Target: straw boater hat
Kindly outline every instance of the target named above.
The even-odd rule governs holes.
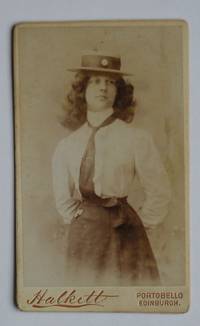
[[[82,55],[81,60],[81,66],[75,68],[71,68],[67,70],[74,72],[81,71],[93,71],[97,72],[110,73],[118,75],[131,75],[131,74],[120,70],[121,68],[121,60],[120,56],[116,55],[105,54],[96,52],[89,52],[91,53],[86,53]]]

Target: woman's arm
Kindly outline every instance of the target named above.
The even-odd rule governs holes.
[[[58,211],[63,218],[66,224],[70,223],[73,218],[77,212],[79,206],[81,202],[73,198],[74,187],[74,183],[71,175],[69,169],[68,157],[69,153],[67,149],[67,139],[63,139],[58,145],[53,156],[52,164],[53,184],[54,193],[55,197],[56,207]]]
[[[153,228],[162,222],[168,213],[171,196],[171,189],[167,173],[163,165],[159,154],[152,139],[151,135],[144,131],[138,130],[137,134],[135,138],[135,168],[139,178],[145,194],[145,200],[143,205],[138,212],[143,222],[145,227]]]

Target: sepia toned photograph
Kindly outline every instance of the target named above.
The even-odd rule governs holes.
[[[23,23],[15,26],[13,42],[15,141],[16,211],[16,252],[17,304],[20,309],[30,311],[58,311],[185,312],[189,309],[189,269],[188,162],[188,45],[187,24],[180,20],[138,21],[98,21],[35,23]]]

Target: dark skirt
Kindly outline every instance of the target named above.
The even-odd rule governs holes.
[[[70,225],[68,236],[67,253],[67,271],[69,284],[76,286],[119,286],[160,285],[159,274],[154,255],[143,225],[138,215],[126,201],[121,202],[119,206],[105,207],[99,203],[88,200],[84,200],[81,205],[83,212],[79,217],[73,219]]]

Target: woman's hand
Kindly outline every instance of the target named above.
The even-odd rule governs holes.
[[[78,208],[74,215],[74,218],[78,218],[83,212],[83,209],[82,208]]]

